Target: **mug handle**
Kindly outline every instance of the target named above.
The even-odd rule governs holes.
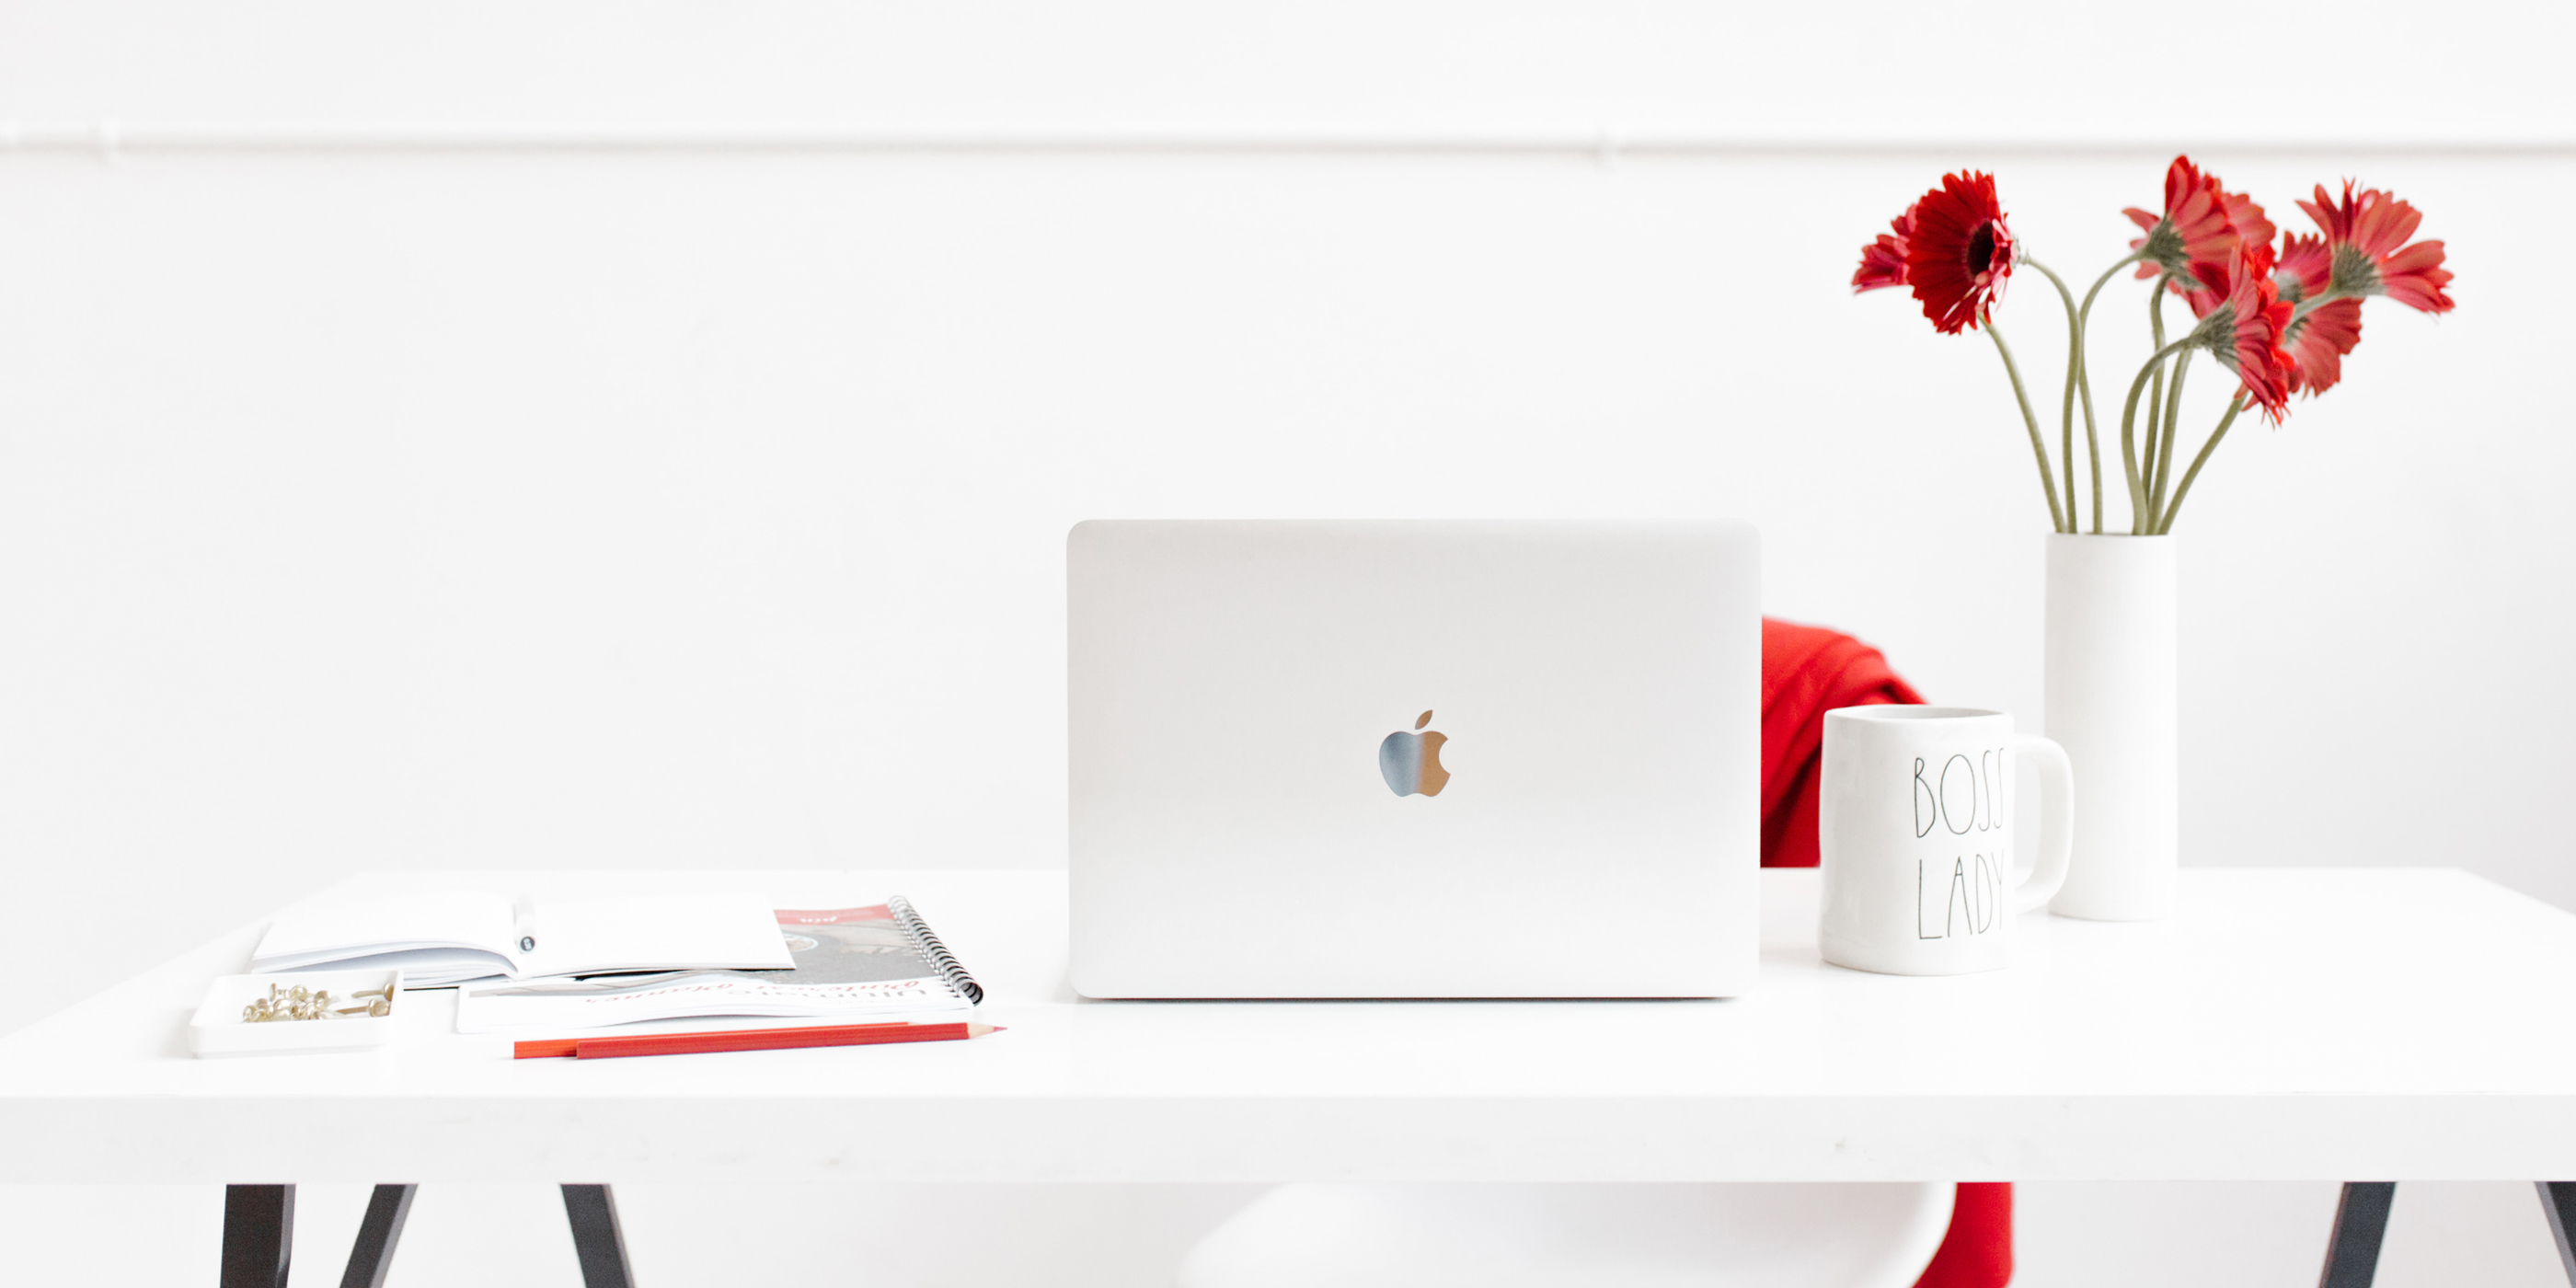
[[[2040,850],[2030,875],[2015,887],[2013,912],[2017,915],[2041,908],[2058,892],[2066,877],[2071,857],[2073,835],[2074,785],[2070,759],[2060,745],[2043,736],[2024,734],[2013,736],[2011,750],[2038,758],[2045,779]]]

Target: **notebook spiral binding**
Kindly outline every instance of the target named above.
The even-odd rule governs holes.
[[[933,963],[948,984],[971,1003],[980,1004],[985,992],[927,925],[905,897],[898,895],[889,898],[888,906],[899,926],[922,954]]]

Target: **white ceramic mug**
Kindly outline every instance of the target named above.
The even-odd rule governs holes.
[[[2073,774],[2065,751],[2047,738],[2016,734],[2007,714],[1963,708],[1874,704],[1833,710],[1825,714],[1820,818],[1822,882],[1820,946],[1827,962],[1875,972],[1912,975],[1957,974],[1997,969],[2011,964],[2015,917],[2044,905],[2065,881],[2073,835]],[[2019,754],[2037,758],[2045,783],[2040,851],[2031,873],[2017,884],[2013,881],[2013,769]]]

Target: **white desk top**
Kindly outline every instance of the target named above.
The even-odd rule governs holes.
[[[2182,918],[2143,926],[2026,918],[2023,964],[2003,973],[1940,979],[1881,977],[1822,965],[1813,947],[1813,872],[1766,872],[1766,970],[1756,994],[1718,1002],[1105,1003],[1075,999],[1064,980],[1064,874],[1047,870],[723,874],[788,906],[841,907],[904,892],[990,991],[983,1017],[1011,1031],[974,1042],[597,1061],[511,1061],[506,1039],[452,1034],[452,993],[413,993],[394,1047],[367,1054],[192,1060],[183,1024],[209,977],[239,970],[258,932],[250,926],[0,1041],[0,1182],[1050,1180],[1496,1179],[2561,1179],[2576,1172],[2576,917],[2454,870],[2209,870],[2186,871]],[[324,899],[442,886],[586,888],[606,873],[357,877]],[[705,874],[661,873],[635,882],[707,882]]]

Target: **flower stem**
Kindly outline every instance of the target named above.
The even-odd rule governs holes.
[[[2161,374],[2163,359],[2193,344],[2192,337],[2183,338],[2158,349],[2140,369],[2127,396],[2121,423],[2121,446],[2133,512],[2133,535],[2145,535],[2146,497],[2139,472],[2134,437],[2135,417],[2140,397],[2145,390],[2151,375]]]
[[[2184,475],[2168,507],[2163,511],[2156,529],[2157,534],[2169,533],[2174,519],[2190,489],[2205,463],[2227,432],[2245,404],[2245,394],[2241,389],[2231,400],[2227,411]]]
[[[2149,488],[2149,532],[2153,533],[2163,510],[2166,492],[2172,478],[2172,466],[2176,449],[2175,440],[2183,389],[2188,366],[2194,351],[2188,348],[2174,359],[2170,388],[2162,422],[2162,440],[2157,452],[2157,466]]]
[[[2036,458],[2043,488],[2048,500],[2054,531],[2063,532],[2071,531],[2059,501],[2044,441],[2025,391],[2023,381],[2011,351],[1992,318],[1985,319],[1985,328],[1992,339],[2006,367],[2018,405],[2024,417]]]
[[[2058,275],[2037,260],[2025,256],[2022,261],[2043,274],[2056,287],[2066,311],[2069,328],[2068,347],[2068,369],[2063,400],[2061,445],[2066,513],[2065,531],[2074,532],[2082,526],[2077,498],[2073,428],[2074,407],[2079,388],[2084,387],[2084,331],[2081,317],[2070,291]],[[2094,491],[2095,529],[2099,529],[2100,492],[2097,455],[2095,465]],[[2084,390],[2088,444],[2093,440],[2093,417],[2088,388]]]
[[[2160,426],[2160,414],[2165,388],[2165,376],[2159,365],[2154,371],[2152,391],[2148,399],[2144,455],[2141,468],[2144,480],[2136,490],[2132,522],[2132,534],[2146,534],[2152,516],[2145,507],[2147,500],[2146,484],[2154,478]],[[2151,342],[2160,350],[2166,343],[2161,313],[2168,277],[2159,277],[2151,288],[2150,304]]]
[[[2089,387],[2089,351],[2087,343],[2090,310],[2095,298],[2113,276],[2142,257],[2143,251],[2122,258],[2103,272],[2088,290],[2077,316],[2076,334],[2073,344],[2076,351],[2076,365],[2086,424],[2088,455],[2091,471],[2092,533],[2102,533],[2103,487],[2099,444],[2095,426],[2095,415]]]

